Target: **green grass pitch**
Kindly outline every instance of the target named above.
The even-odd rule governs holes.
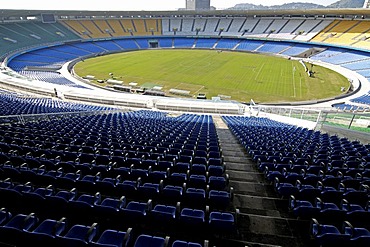
[[[231,96],[231,100],[249,102],[252,98],[255,102],[262,103],[303,101],[327,98],[342,94],[341,87],[349,88],[349,82],[345,77],[331,70],[318,66],[313,66],[314,76],[310,78],[305,71],[304,67],[297,61],[279,57],[260,54],[227,51],[219,52],[215,50],[185,50],[170,49],[166,50],[145,50],[120,53],[88,59],[77,64],[74,69],[79,76],[94,75],[96,79],[106,80],[112,77],[108,73],[113,73],[113,79],[124,81],[123,85],[128,85],[129,82],[136,82],[140,85],[155,85],[162,86],[169,96],[180,97],[167,93],[171,88],[190,91],[192,96],[203,93],[209,98],[220,95]]]

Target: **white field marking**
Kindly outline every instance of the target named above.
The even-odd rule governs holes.
[[[194,95],[195,94],[196,94],[201,91],[204,87],[205,86],[201,86],[199,90],[195,91]]]
[[[184,83],[180,83],[174,88],[179,89],[181,89],[181,85],[185,84],[187,86],[189,86],[189,85],[193,87],[197,87],[196,86],[200,88],[195,92],[197,92],[203,89],[204,87],[205,86],[194,84]],[[193,90],[189,90],[188,89],[186,90],[191,91]],[[184,87],[186,88],[188,87]]]
[[[295,73],[295,68],[293,64],[294,63],[290,63],[292,64],[292,70],[293,80],[292,81],[293,85],[294,97],[296,97],[296,93],[295,80],[295,75],[294,77]]]
[[[264,67],[265,63],[263,63],[258,72],[256,76],[255,77],[255,81],[257,81],[257,79],[263,67]]]
[[[180,67],[187,68],[193,68],[194,66],[194,64],[190,65],[186,65],[182,62],[180,62],[179,65]],[[200,66],[197,67],[202,67],[207,68],[211,66],[211,62],[206,62],[208,63],[205,63]]]

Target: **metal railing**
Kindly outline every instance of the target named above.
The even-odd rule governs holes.
[[[370,132],[370,113],[362,112],[355,112],[333,111],[313,109],[303,108],[296,108],[272,106],[256,106],[250,106],[251,111],[256,115],[271,114],[294,119],[308,121],[316,123],[316,129],[320,129],[321,125],[329,125],[339,127],[346,129],[366,132]]]
[[[361,112],[361,113],[354,112],[350,113],[346,112],[323,112],[322,118],[322,124],[338,127],[344,128],[345,129],[370,133],[370,113],[365,113]]]
[[[322,112],[321,110],[304,108],[287,107],[277,106],[269,106],[253,105],[255,106],[250,106],[249,110],[250,110],[249,114],[255,116],[267,117],[275,120],[290,124],[297,125],[302,127],[306,127],[312,129],[317,129],[318,124],[322,116],[321,114]]]
[[[257,116],[268,117],[268,118],[286,123],[326,132],[337,135],[341,135],[353,139],[360,140],[365,143],[370,143],[370,113],[362,112],[347,112],[341,111],[319,110],[304,108],[295,108],[271,106],[256,106],[250,106],[250,115]]]

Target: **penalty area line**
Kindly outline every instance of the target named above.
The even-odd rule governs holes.
[[[201,86],[199,90],[198,90],[193,94],[196,94],[202,90],[204,87],[205,89],[205,86]]]

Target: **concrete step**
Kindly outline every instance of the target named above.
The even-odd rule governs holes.
[[[259,196],[249,195],[234,194],[233,205],[237,208],[243,213],[248,214],[277,217],[290,218],[292,217],[291,213],[287,210],[288,206],[288,200],[284,199],[268,197],[263,197]]]
[[[228,127],[224,121],[222,120],[221,116],[216,115],[214,116],[213,117],[213,118],[215,125],[218,129],[228,129]]]
[[[248,164],[248,163],[251,164],[251,162],[250,158],[243,156],[227,156],[229,155],[225,156],[224,154],[224,161],[227,162],[241,163]]]
[[[233,135],[229,129],[224,129],[219,131],[218,130],[218,135],[219,139],[221,139],[225,140],[225,143],[235,143],[236,140],[239,143],[238,141],[239,139]]]
[[[296,237],[294,232],[292,231],[289,220],[277,217],[267,216],[263,216],[248,214],[241,214],[239,219],[241,235],[246,237],[248,241],[266,244],[270,244],[272,243],[279,246],[290,247],[295,247],[302,246],[302,244]]]
[[[302,229],[298,229],[299,223],[293,220],[288,209],[287,200],[279,198],[274,190],[273,185],[265,180],[263,174],[258,171],[256,165],[248,155],[245,149],[233,135],[230,130],[219,122],[223,120],[219,118],[217,124],[224,127],[217,129],[219,139],[226,166],[226,172],[229,176],[229,186],[234,188],[234,194],[232,206],[240,210],[240,215],[238,222],[239,235],[235,244],[228,243],[231,246],[239,247],[237,241],[245,242],[247,246],[252,246],[265,247],[269,246],[300,247],[305,247],[301,236],[299,235]],[[290,227],[295,224],[296,229]]]
[[[221,132],[218,131],[218,137],[219,139],[225,141],[221,143],[223,144],[236,144],[236,143],[240,144],[239,142],[239,138],[235,137],[229,129],[225,130],[221,130]]]
[[[224,157],[227,156],[245,156],[245,153],[237,148],[236,147],[228,150],[226,150],[222,149],[222,154]]]
[[[258,196],[262,197],[266,197],[277,198],[277,196],[274,190],[272,185],[262,183],[238,181],[234,180],[230,180],[229,183],[230,187],[234,187],[234,192],[235,194],[248,195]]]
[[[227,169],[226,173],[229,174],[229,178],[230,180],[257,183],[262,183],[264,182],[264,178],[263,174],[255,172],[243,171],[237,171],[229,170]]]
[[[226,170],[237,171],[255,172],[259,172],[255,166],[256,165],[251,165],[243,163],[227,162],[226,163]]]

